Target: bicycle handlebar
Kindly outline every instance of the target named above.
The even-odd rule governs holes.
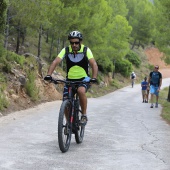
[[[86,84],[95,83],[90,80],[89,82],[81,81],[72,81],[68,80],[70,81],[66,80],[56,79],[52,78],[51,82],[53,82],[54,84],[58,84],[62,83],[60,84],[64,83],[68,85],[78,85],[82,83]]]

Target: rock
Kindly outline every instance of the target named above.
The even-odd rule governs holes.
[[[23,87],[26,83],[26,79],[25,76],[20,76],[19,79],[19,81]]]
[[[14,82],[13,84],[13,88],[16,94],[19,94],[21,83],[19,82]]]
[[[25,42],[25,46],[28,47],[30,46],[30,43],[29,42]]]
[[[30,70],[34,70],[34,66],[31,62],[30,65]]]
[[[18,95],[13,94],[12,93],[11,98],[16,102],[19,97]]]

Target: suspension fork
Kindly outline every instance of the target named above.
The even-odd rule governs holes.
[[[75,101],[74,100],[73,91],[73,87],[68,87],[69,99],[71,100],[72,108],[70,115],[70,119],[71,125],[71,127],[73,122],[74,108],[75,110],[74,105]]]

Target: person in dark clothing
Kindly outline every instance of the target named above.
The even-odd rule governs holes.
[[[162,74],[157,70],[159,70],[159,66],[157,64],[154,68],[154,69],[151,73],[150,71],[149,77],[148,84],[149,82],[148,86],[150,85],[151,102],[151,106],[149,107],[153,108],[154,104],[153,106],[153,98],[155,94],[156,96],[156,101],[155,105],[156,109],[158,106],[158,102],[160,89],[162,84]]]

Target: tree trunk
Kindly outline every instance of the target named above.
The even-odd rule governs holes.
[[[6,22],[5,31],[4,35],[5,33],[4,47],[6,50],[8,48],[8,44],[9,32],[9,22],[10,18],[9,15],[9,9],[7,9],[7,15]]]
[[[131,51],[133,49],[136,43],[136,39],[135,39],[133,44],[131,48]]]
[[[19,53],[19,49],[20,41],[20,21],[18,22],[17,31],[17,38],[16,51],[17,55]]]
[[[38,56],[37,54],[38,60],[37,58],[38,62],[38,71],[40,76],[43,77],[42,70],[41,56],[41,46],[42,32],[42,25],[41,23],[39,30],[39,35],[38,48]]]
[[[21,32],[22,43],[21,44],[23,45],[25,41],[26,31],[26,27],[24,28],[23,29]]]
[[[64,64],[63,63],[64,61],[62,59],[61,66],[64,71]],[[63,39],[63,49],[65,46],[65,41]],[[59,38],[58,43],[60,46],[60,40]],[[58,47],[59,47],[59,46],[58,45]]]
[[[52,55],[53,47],[54,42],[53,44],[54,40],[54,35],[52,35],[52,37],[50,49],[50,54],[49,58],[51,59]]]
[[[39,35],[38,48],[38,53],[37,57],[40,58],[41,54],[41,46],[42,32],[42,25],[41,23],[39,30]]]
[[[49,39],[49,30],[48,28],[46,35],[46,43],[48,43]]]
[[[113,80],[115,77],[115,70],[116,72],[115,67],[116,63],[116,59],[113,60],[114,68],[112,75]]]
[[[60,45],[60,38],[58,38],[57,41],[57,55],[59,53]]]

